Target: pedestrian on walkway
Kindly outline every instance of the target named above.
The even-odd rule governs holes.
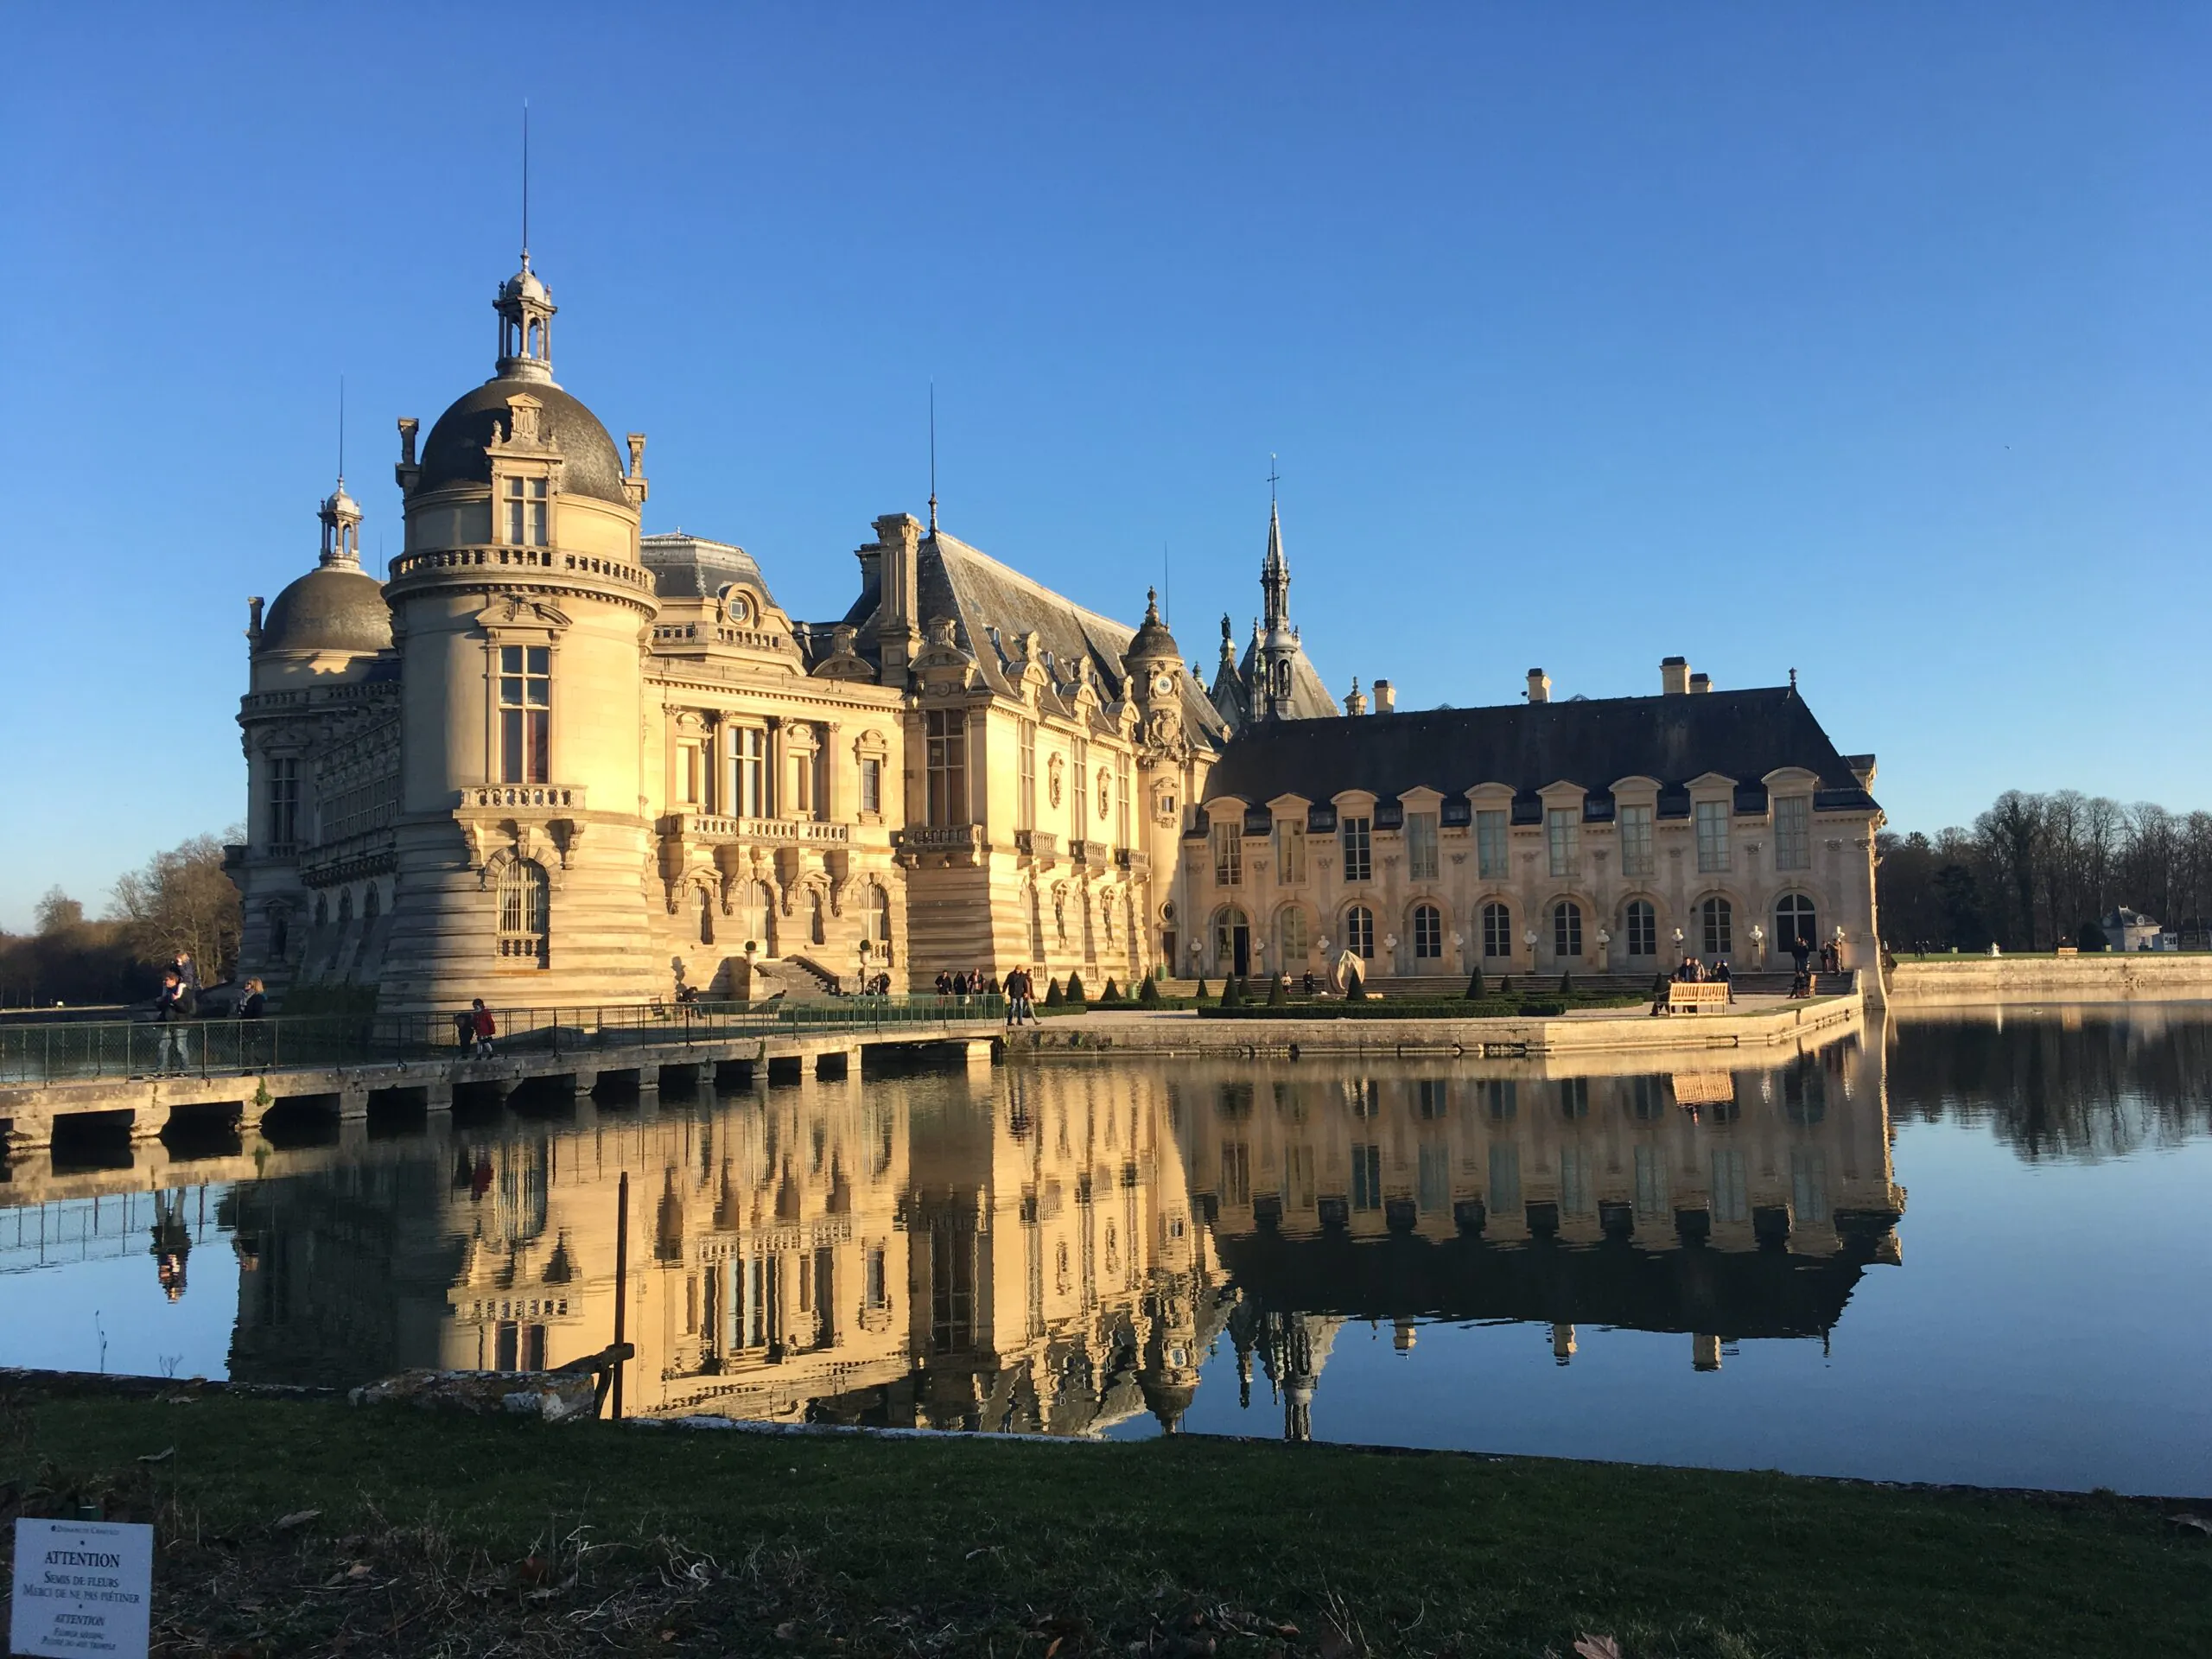
[[[476,1058],[489,1058],[493,1057],[493,1039],[497,1033],[494,1018],[480,997],[473,1000],[470,1019],[470,1027],[474,1040],[474,1052]]]
[[[162,988],[156,1000],[156,1020],[162,1027],[159,1052],[159,1066],[163,1071],[188,1070],[191,1061],[185,1027],[197,1014],[197,996],[193,988],[174,968],[164,972]]]

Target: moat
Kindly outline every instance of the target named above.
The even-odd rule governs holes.
[[[613,1332],[617,1181],[631,1175],[629,1411],[1058,1434],[1232,1433],[1993,1484],[2212,1493],[2212,1328],[2199,1313],[2212,1248],[2195,1214],[2212,1170],[2212,1006],[2174,1005],[1898,1015],[1808,1051],[1624,1057],[1605,1071],[1560,1061],[1081,1058],[820,1079],[628,1108],[560,1100],[343,1124],[272,1120],[245,1141],[65,1139],[0,1178],[0,1364],[347,1385],[416,1365],[512,1368],[557,1363],[603,1346]]]

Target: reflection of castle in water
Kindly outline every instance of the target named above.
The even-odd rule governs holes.
[[[578,1127],[506,1124],[484,1140],[237,1187],[226,1206],[245,1265],[232,1374],[260,1380],[356,1380],[410,1365],[506,1368],[556,1365],[603,1346],[613,1327],[616,1179],[632,1172],[629,1406],[633,1412],[1091,1433],[1147,1410],[1173,1427],[1194,1398],[1202,1360],[1226,1330],[1246,1394],[1263,1376],[1300,1437],[1338,1326],[1347,1318],[1392,1321],[1404,1348],[1427,1319],[1548,1323],[1562,1363],[1590,1325],[1685,1332],[1702,1367],[1732,1338],[1826,1336],[1867,1262],[1894,1260],[1901,1193],[1892,1182],[1878,1047],[1849,1040],[1770,1071],[1553,1076],[1543,1062],[1380,1062],[1357,1077],[1309,1062],[1011,1067],[988,1076],[804,1084],[641,1119],[610,1113]]]

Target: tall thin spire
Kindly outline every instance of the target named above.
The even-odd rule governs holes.
[[[341,372],[339,387],[337,431],[338,442],[337,481],[341,493],[343,486],[345,452],[345,378]]]
[[[929,382],[929,416],[928,419],[930,487],[928,506],[930,534],[934,537],[938,531],[937,462],[934,413],[934,378]]]
[[[521,201],[521,265],[525,271],[529,269],[530,257],[529,213],[529,103],[524,99],[523,105]]]

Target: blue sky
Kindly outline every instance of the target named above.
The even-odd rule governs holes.
[[[397,550],[395,416],[434,416],[492,368],[492,289],[515,264],[518,106],[533,109],[533,252],[556,298],[556,373],[614,430],[649,434],[647,522],[741,541],[801,617],[841,613],[874,515],[924,509],[928,383],[936,380],[945,526],[1086,602],[1134,620],[1171,546],[1176,633],[1210,667],[1224,608],[1243,636],[1256,606],[1270,453],[1279,454],[1294,614],[1328,684],[1391,677],[1405,706],[1510,701],[1538,664],[1560,696],[1647,694],[1677,652],[1725,688],[1801,680],[1840,747],[1876,751],[1892,823],[1935,830],[2016,785],[2209,805],[2207,500],[2212,14],[2190,7],[1123,6],[564,9],[11,9],[3,25],[0,442],[17,459],[0,543],[0,684],[10,810],[0,814],[0,925],[19,926],[50,881],[98,902],[120,868],[238,815],[245,607],[311,564],[343,373],[365,552]]]

